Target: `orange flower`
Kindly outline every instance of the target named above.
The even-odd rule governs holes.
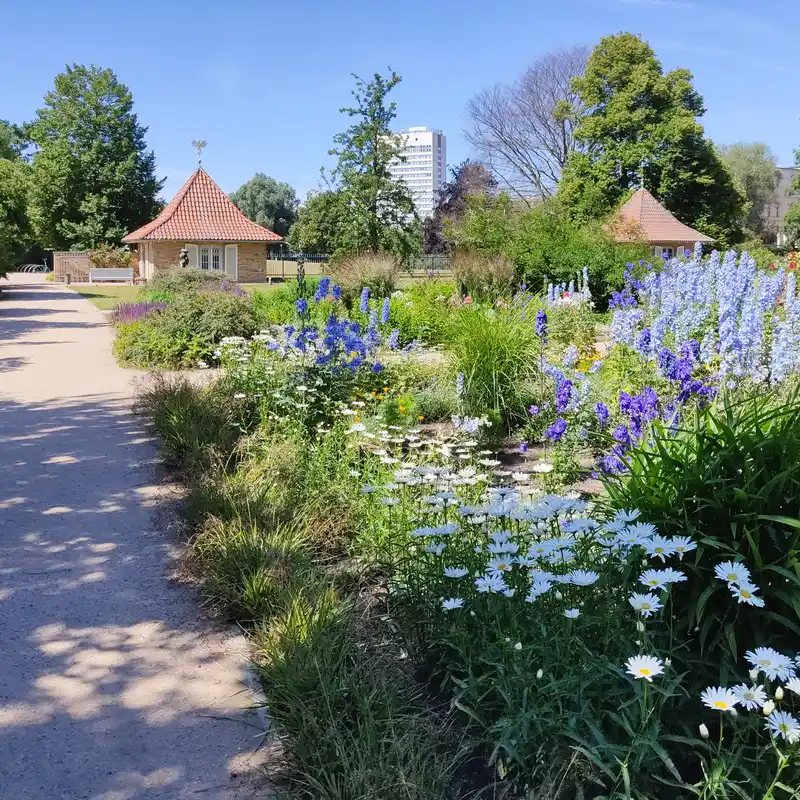
[[[357,416],[354,418],[355,422],[360,422],[360,418],[361,417]]]
[[[406,412],[405,411],[405,406],[401,405],[399,407],[399,411],[402,413]]]
[[[424,416],[420,415],[418,418],[419,421],[424,421]]]

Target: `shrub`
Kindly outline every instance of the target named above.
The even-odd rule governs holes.
[[[296,284],[285,283],[276,288],[268,291],[254,291],[252,295],[252,307],[258,323],[261,328],[276,324],[288,324],[296,317],[295,303],[297,299]]]
[[[348,307],[352,306],[353,302],[363,287],[369,287],[372,297],[386,297],[394,291],[400,270],[395,258],[388,254],[359,253],[345,256],[329,263],[328,272],[331,277],[342,289],[342,298]]]
[[[93,266],[102,268],[105,267],[117,267],[128,268],[131,264],[131,260],[132,254],[129,248],[125,246],[118,247],[102,242],[99,246],[89,251],[89,258]]]
[[[700,680],[714,681],[733,673],[743,648],[762,645],[793,652],[800,650],[800,492],[800,400],[795,392],[787,399],[754,396],[735,402],[724,396],[710,408],[694,410],[675,431],[660,425],[630,453],[629,471],[621,476],[604,478],[610,501],[617,507],[636,507],[665,534],[696,536],[698,550],[684,561],[684,568],[696,579],[677,586],[674,601],[688,611],[674,618],[674,630],[687,644],[679,659]],[[732,607],[728,587],[714,577],[714,566],[729,559],[745,564],[765,603],[764,609],[741,604]]]
[[[389,324],[400,331],[400,342],[404,345],[415,340],[430,345],[442,344],[448,340],[453,329],[457,324],[457,313],[452,301],[456,293],[455,283],[436,279],[425,279],[413,284],[401,292],[396,292],[391,299]]]
[[[454,372],[464,374],[463,411],[472,416],[480,416],[488,413],[493,421],[509,427],[524,420],[531,400],[530,384],[536,374],[540,344],[532,323],[513,313],[503,313],[475,308],[460,314],[459,326],[452,343],[452,360]]]
[[[114,353],[122,363],[143,367],[159,366],[176,367],[194,366],[200,361],[212,361],[218,344],[224,337],[233,336],[249,337],[257,330],[257,321],[248,298],[221,292],[202,292],[204,293],[179,295],[162,310],[157,311],[134,323],[120,326],[114,346]]]
[[[514,266],[510,260],[502,256],[485,254],[470,250],[458,249],[453,254],[451,264],[454,278],[463,294],[475,297],[482,297],[493,299],[508,293],[511,289],[514,279]]]
[[[173,297],[198,291],[208,286],[219,282],[219,278],[207,271],[196,269],[186,269],[175,266],[170,268],[157,270],[148,284],[147,290],[152,293]]]

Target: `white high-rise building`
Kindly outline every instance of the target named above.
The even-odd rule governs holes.
[[[446,138],[440,130],[421,126],[397,132],[402,138],[401,158],[395,159],[389,167],[393,179],[405,183],[411,191],[417,212],[422,219],[431,215],[438,199],[438,191],[446,181]]]

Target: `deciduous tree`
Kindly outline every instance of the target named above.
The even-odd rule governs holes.
[[[0,158],[0,277],[17,265],[32,244],[32,233],[27,211],[30,171],[30,166],[20,159],[13,160]]]
[[[723,161],[748,200],[749,206],[746,218],[746,227],[753,233],[760,234],[764,228],[763,214],[765,205],[773,201],[780,174],[777,168],[777,159],[766,143],[754,142],[719,146],[718,150]]]
[[[0,119],[0,159],[16,160],[22,157],[22,153],[26,144],[23,132],[19,127],[5,120]]]
[[[155,177],[155,155],[145,147],[146,129],[138,121],[129,89],[119,81],[112,70],[74,64],[56,77],[53,90],[47,93],[34,121],[26,127],[26,133],[37,149],[33,156],[33,170],[30,197],[31,219],[41,244],[52,249],[88,249],[102,242],[118,242],[122,236],[153,218],[161,206],[157,198],[163,183]]]
[[[295,191],[288,183],[280,183],[273,178],[259,172],[230,196],[235,205],[253,221],[268,228],[280,236],[286,236],[296,217],[298,202]]]
[[[296,219],[287,236],[287,244],[295,251],[310,253],[324,253],[334,255],[347,252],[350,247],[347,231],[351,216],[346,197],[342,191],[327,190],[309,193],[305,202],[298,210]]]
[[[651,47],[634,34],[626,33],[603,38],[588,60],[585,73],[574,81],[574,88],[589,111],[580,120],[574,135],[581,148],[570,153],[558,193],[574,218],[586,220],[606,215],[633,189],[643,185],[683,222],[727,245],[740,240],[746,202],[697,120],[704,112],[703,101],[692,85],[692,75],[687,69],[677,69],[665,74]]]
[[[340,110],[356,122],[334,138],[335,148],[329,152],[339,159],[329,179],[332,189],[341,191],[344,202],[339,208],[345,216],[349,250],[363,250],[372,252],[389,251],[404,261],[420,250],[420,226],[410,191],[403,183],[394,181],[390,173],[390,164],[399,157],[402,143],[401,137],[392,133],[390,125],[396,114],[396,104],[387,100],[390,91],[402,80],[393,70],[387,78],[376,72],[370,82],[355,75],[354,106]]]
[[[549,196],[554,192],[568,157],[576,145],[574,131],[584,111],[583,103],[572,85],[573,79],[583,73],[589,53],[587,48],[577,47],[570,50],[546,54],[510,84],[498,84],[475,95],[468,103],[467,110],[470,126],[464,133],[477,155],[489,168],[501,184],[523,198]]]

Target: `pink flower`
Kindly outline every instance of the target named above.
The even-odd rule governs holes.
[[[471,296],[466,296],[468,297],[465,297],[463,302],[467,305],[472,303],[472,299]]]

